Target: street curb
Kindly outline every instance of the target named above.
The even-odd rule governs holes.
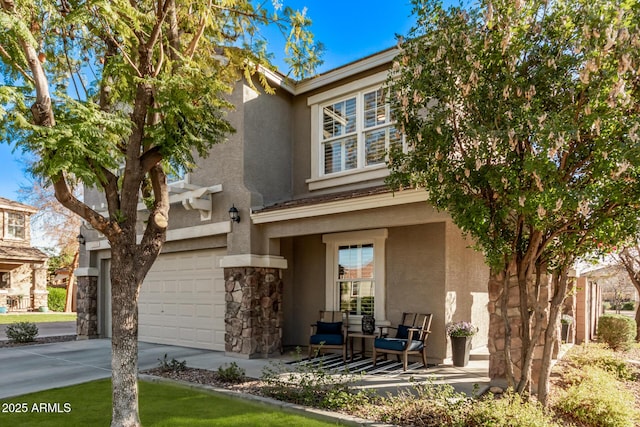
[[[207,392],[241,400],[247,400],[281,409],[285,411],[324,421],[333,422],[349,426],[384,427],[397,427],[397,425],[380,423],[344,414],[337,413],[280,401],[275,399],[212,386],[150,375],[146,374],[138,374],[139,380],[154,383],[164,383],[176,385],[188,388]]]

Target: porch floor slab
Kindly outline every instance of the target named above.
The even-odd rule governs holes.
[[[5,375],[0,376],[0,399],[32,392],[80,383],[110,376],[111,342],[107,339],[97,339],[7,348],[0,348],[0,359]],[[479,390],[481,391],[489,385],[488,370],[488,358],[475,352],[466,367],[454,367],[449,359],[442,364],[424,369],[416,364],[411,364],[409,370],[405,372],[392,364],[377,363],[379,369],[367,371],[356,383],[358,387],[374,389],[383,394],[390,393],[394,394],[401,390],[410,388],[415,381],[427,381],[452,385],[456,391],[471,395]],[[235,362],[250,378],[261,378],[265,368],[273,368],[273,363],[290,364],[298,359],[291,354],[261,359],[243,359],[227,355],[223,352],[156,344],[140,343],[139,354],[139,370],[149,369],[157,366],[166,353],[168,359],[185,360],[188,367],[215,370]],[[367,366],[372,362],[364,359],[352,363]]]

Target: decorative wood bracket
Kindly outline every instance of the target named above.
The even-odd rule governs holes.
[[[170,196],[169,203],[181,202],[185,210],[199,210],[201,221],[210,220],[212,211],[212,200],[210,195],[222,191],[222,185],[218,184],[210,187],[204,187]]]

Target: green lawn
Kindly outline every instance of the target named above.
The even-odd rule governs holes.
[[[175,385],[140,382],[140,417],[143,426],[189,427],[196,426],[294,426],[313,427],[338,425],[297,415],[263,404],[212,394]],[[93,426],[109,426],[111,417],[111,397],[110,380],[101,380],[93,382],[16,397],[1,402],[0,426],[26,426],[31,427],[50,426],[54,427]],[[26,408],[26,413],[15,413],[16,406]]]
[[[18,314],[0,314],[0,324],[8,324],[16,322],[23,322],[25,321],[37,323],[41,322],[46,323],[54,322],[75,321],[77,316],[76,313],[22,313]]]

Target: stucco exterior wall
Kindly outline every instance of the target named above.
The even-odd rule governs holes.
[[[440,361],[445,358],[445,347],[444,328],[445,308],[443,302],[445,295],[446,272],[445,253],[445,222],[413,226],[390,228],[386,251],[387,260],[386,273],[387,277],[386,288],[387,318],[394,325],[398,325],[402,318],[402,312],[433,313],[432,332],[428,339],[428,358]]]
[[[483,254],[471,248],[472,242],[469,238],[465,238],[459,228],[451,222],[447,222],[446,229],[446,298],[446,322],[469,321],[480,329],[473,339],[472,346],[475,348],[487,345],[489,326],[489,316],[487,305],[489,298],[488,293],[489,267],[485,264]],[[452,350],[448,347],[447,351],[449,355]]]
[[[244,106],[245,116],[244,149],[244,181],[247,189],[263,200],[261,205],[270,205],[277,202],[291,199],[292,193],[292,186],[291,173],[292,168],[291,143],[291,134],[294,121],[289,119],[291,115],[291,97],[283,90],[277,90],[275,95],[258,95],[253,88],[244,86],[245,102]]]
[[[433,222],[442,222],[450,218],[448,214],[438,211],[426,201],[395,206],[382,207],[375,209],[358,210],[350,212],[281,221],[262,225],[263,237],[265,241],[263,245],[270,239],[322,233],[332,233],[368,229],[414,225]]]
[[[284,315],[283,346],[308,346],[310,324],[317,322],[318,311],[325,308],[325,246],[322,242],[322,236],[317,235],[302,236],[285,240],[281,246],[283,254],[288,262],[288,268],[284,272],[283,307]]]

